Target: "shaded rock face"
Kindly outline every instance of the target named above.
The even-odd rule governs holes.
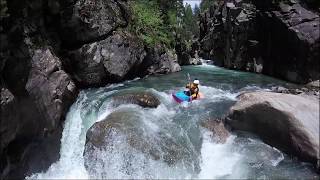
[[[146,54],[143,43],[139,39],[127,32],[117,31],[107,38],[101,41],[95,42],[90,44],[86,44],[79,49],[71,52],[70,55],[71,62],[74,66],[72,67],[76,78],[79,83],[84,86],[96,86],[105,84],[108,82],[117,82],[123,80],[129,76],[134,76],[136,72],[143,60]]]
[[[4,67],[2,77],[1,86],[1,147],[0,151],[1,159],[1,177],[22,178],[29,173],[47,168],[51,163],[59,158],[59,148],[62,129],[62,122],[69,107],[73,102],[77,94],[77,89],[68,74],[62,69],[60,59],[56,57],[49,48],[36,49],[29,46],[29,52],[24,52],[32,57],[28,60],[28,56],[24,56],[23,58],[28,66],[21,66],[13,67],[17,62],[11,61],[6,63]],[[18,70],[29,75],[20,79],[22,76],[15,76]],[[14,84],[15,80],[20,83]],[[4,85],[8,85],[7,89]]]
[[[219,1],[200,17],[200,24],[201,56],[206,59],[213,59],[216,65],[223,66],[229,68],[262,73],[298,83],[305,83],[319,79],[319,61],[320,55],[318,50],[320,46],[319,20],[319,16],[315,13],[306,9],[296,2],[292,1],[286,3],[282,2],[277,4],[267,1],[233,1],[227,5],[226,1]]]
[[[259,57],[257,51],[257,47],[258,43],[256,37],[255,26],[256,10],[255,6],[250,3],[241,2],[227,6],[226,1],[218,1],[214,6],[210,7],[209,11],[205,12],[200,19],[200,27],[201,51],[200,56],[206,59],[213,59],[216,65],[227,67],[227,68],[254,71],[254,64],[258,62]]]
[[[225,128],[224,123],[220,120],[209,120],[201,123],[201,126],[205,128],[206,128],[212,132],[212,135],[211,135],[213,139],[216,143],[225,143],[227,139],[230,135],[229,131]]]
[[[78,46],[78,44],[85,44],[96,41],[100,39],[103,39],[119,27],[125,27],[127,24],[130,17],[130,9],[126,1],[122,0],[111,0],[107,1],[101,0],[96,1],[90,0],[77,0],[79,1],[74,1],[67,4],[61,4],[66,6],[61,12],[61,31],[60,35],[63,42],[66,46],[71,47]]]
[[[289,5],[281,3],[276,11],[268,12],[262,12],[258,14],[259,30],[265,33],[264,37],[259,37],[261,40],[261,46],[266,51],[262,52],[263,58],[268,60],[268,63],[265,63],[264,68],[264,73],[285,79],[293,82],[302,83],[307,83],[307,82],[319,79],[319,61],[320,55],[319,51],[320,43],[320,33],[319,16],[305,9],[298,4]]]
[[[319,159],[319,102],[317,98],[307,98],[300,96],[285,94],[266,92],[255,92],[253,93],[245,93],[239,96],[239,100],[231,109],[226,122],[234,129],[252,132],[260,136],[263,140],[269,144],[296,156],[302,160],[316,164]]]
[[[130,92],[128,93],[115,95],[112,99],[114,101],[113,104],[114,106],[118,106],[122,104],[135,104],[139,105],[143,107],[155,108],[159,106],[160,104],[160,102],[158,98],[153,94],[149,92]]]
[[[200,50],[200,43],[197,41],[193,41],[191,46],[192,47],[188,48],[186,42],[180,41],[182,40],[177,40],[175,48],[177,53],[178,61],[179,65],[201,65],[201,62],[198,53]]]
[[[60,139],[62,130],[61,126],[69,107],[77,96],[78,88],[97,86],[101,86],[111,82],[117,82],[143,74],[162,73],[174,72],[180,70],[173,53],[159,53],[149,54],[155,57],[147,66],[141,66],[142,62],[146,62],[146,52],[145,47],[138,38],[127,32],[127,26],[131,18],[129,3],[125,0],[58,0],[38,0],[34,1],[16,0],[9,0],[7,4],[9,17],[0,17],[0,87],[1,91],[0,138],[1,142],[0,153],[0,179],[7,178],[15,178],[22,179],[28,174],[46,170],[50,165],[59,158]]]
[[[35,102],[37,107],[44,117],[44,120],[48,121],[49,130],[53,130],[56,129],[61,120],[64,119],[64,115],[66,114],[69,107],[73,102],[77,93],[77,89],[74,83],[66,72],[62,68],[61,62],[47,47],[42,49],[36,49],[32,58],[31,61],[32,66],[26,86],[26,89]]]
[[[87,131],[85,148],[84,152],[85,166],[89,174],[90,175],[94,174],[96,175],[107,170],[100,167],[109,167],[108,156],[112,155],[109,153],[130,153],[123,156],[134,156],[132,153],[136,151],[141,153],[145,156],[152,159],[162,161],[171,165],[177,164],[180,160],[187,164],[189,158],[196,157],[191,154],[190,150],[184,147],[169,135],[161,130],[156,132],[151,129],[147,128],[146,124],[149,119],[145,119],[142,114],[131,109],[120,109],[107,116],[104,120],[97,122]],[[101,153],[103,158],[97,159],[97,153]],[[136,165],[129,163],[128,166],[134,166]],[[128,158],[126,161],[131,162]]]
[[[162,46],[159,45],[153,48],[147,48],[147,54],[141,65],[142,74],[140,73],[141,75],[160,74],[165,74],[170,73],[177,72],[181,70],[181,68],[177,61],[177,55],[173,52]]]

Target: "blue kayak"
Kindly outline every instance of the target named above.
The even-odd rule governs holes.
[[[172,95],[175,101],[179,102],[177,103],[185,102],[189,102],[193,99],[192,98],[184,93],[184,91],[179,91],[173,94]]]

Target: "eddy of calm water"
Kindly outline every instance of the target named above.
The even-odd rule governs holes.
[[[85,90],[81,92],[77,100],[72,106],[67,115],[61,140],[60,159],[51,165],[49,169],[45,172],[34,174],[26,178],[53,179],[121,178],[131,179],[146,178],[150,179],[169,178],[181,179],[190,178],[209,179],[220,178],[260,178],[264,179],[275,178],[287,179],[302,178],[318,178],[311,165],[294,160],[278,150],[267,145],[254,136],[244,132],[240,132],[229,137],[225,144],[218,144],[212,141],[211,133],[199,125],[201,121],[220,117],[226,113],[231,106],[235,103],[237,94],[243,90],[252,91],[262,89],[267,90],[276,85],[292,86],[281,81],[261,75],[228,70],[208,65],[186,67],[180,72],[162,76],[155,76],[126,82],[122,84],[115,84],[107,87]],[[161,159],[155,160],[149,156],[133,148],[125,142],[124,136],[118,135],[113,138],[110,148],[95,152],[94,156],[102,161],[98,164],[90,162],[95,169],[94,173],[89,173],[84,166],[85,159],[83,155],[85,144],[86,132],[94,123],[103,119],[114,111],[128,111],[140,117],[137,123],[144,135],[145,140],[159,149],[167,144],[164,140],[174,141],[182,155],[180,159],[176,159],[176,163],[170,165]],[[161,100],[161,105],[154,109],[142,108],[136,105],[122,105],[116,108],[111,106],[110,99],[115,92],[145,90],[153,93]],[[192,78],[198,78],[201,82],[200,90],[206,97],[202,100],[193,102],[189,104],[177,104],[171,97],[172,92],[183,89],[188,80],[186,75],[188,72]]]

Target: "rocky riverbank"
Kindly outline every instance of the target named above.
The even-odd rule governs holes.
[[[319,66],[319,61],[320,57],[319,50],[320,45],[319,20],[319,11],[312,9],[310,11],[310,6],[305,5],[304,1],[253,1],[242,0],[238,1],[216,1],[214,5],[210,7],[208,11],[202,14],[200,18],[200,37],[201,51],[200,56],[206,59],[213,59],[216,65],[232,69],[248,71],[265,74],[293,82],[305,84],[320,79]]]
[[[122,0],[102,1],[79,0],[75,1],[68,0],[63,2],[55,0],[47,1],[41,0],[32,2],[26,1],[14,0],[6,2],[8,16],[1,16],[0,36],[1,40],[0,69],[1,107],[1,131],[0,166],[1,178],[23,178],[28,174],[44,170],[53,162],[59,158],[59,149],[63,122],[68,109],[77,97],[79,89],[90,87],[95,87],[151,74],[162,74],[179,71],[180,70],[175,53],[161,44],[154,47],[147,46],[135,35],[128,29],[132,14],[129,2]]]

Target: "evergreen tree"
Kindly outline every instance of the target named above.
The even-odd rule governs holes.
[[[194,8],[194,15],[197,19],[200,14],[200,10],[201,11],[199,6],[196,4]]]
[[[214,2],[214,0],[202,0],[200,4],[200,8],[201,12],[203,12],[207,10],[208,8],[209,10],[210,4],[211,6]]]
[[[185,7],[184,17],[183,18],[183,22],[185,27],[186,33],[186,38],[187,40],[191,40],[196,33],[198,28],[197,26],[197,22],[192,10],[191,5],[187,4]]]

